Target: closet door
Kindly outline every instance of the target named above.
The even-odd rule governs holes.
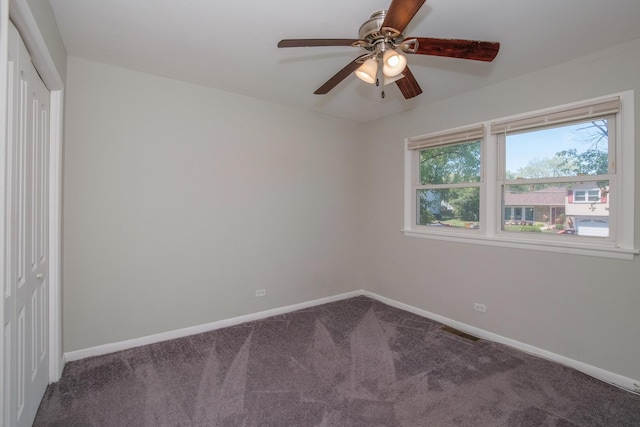
[[[8,110],[7,191],[6,234],[8,238],[4,293],[5,383],[5,426],[31,426],[48,382],[48,206],[49,124],[49,93],[31,62],[28,52],[15,27],[11,25],[9,31]]]

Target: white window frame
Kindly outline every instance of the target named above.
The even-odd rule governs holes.
[[[635,166],[634,91],[630,90],[607,96],[483,122],[469,126],[405,139],[405,168],[404,223],[403,232],[405,236],[513,248],[631,260],[639,253],[634,241]],[[614,174],[608,175],[612,198],[608,198],[610,205],[610,223],[614,225],[610,230],[610,237],[606,239],[597,238],[563,239],[556,236],[537,236],[541,233],[515,233],[502,231],[503,208],[501,199],[502,183],[499,179],[500,163],[504,158],[504,146],[499,143],[498,135],[487,131],[481,143],[480,220],[479,228],[470,230],[458,228],[419,226],[416,220],[416,187],[418,183],[419,165],[416,141],[440,138],[446,141],[447,135],[458,134],[466,129],[481,126],[488,130],[494,125],[548,115],[560,116],[565,112],[597,105],[615,99],[620,101],[620,109],[615,115],[615,134],[611,143],[614,148],[609,162],[614,162]]]

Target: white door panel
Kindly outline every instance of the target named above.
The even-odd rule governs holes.
[[[6,234],[9,239],[6,264],[7,268],[4,290],[5,384],[5,426],[31,426],[48,381],[48,218],[49,94],[32,64],[27,50],[16,29],[12,24],[9,31],[8,94],[7,209]]]

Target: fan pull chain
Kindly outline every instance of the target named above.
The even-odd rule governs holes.
[[[381,86],[380,84],[380,80],[378,77],[376,80],[376,86],[381,87],[381,98],[385,99],[385,95],[384,86]]]
[[[381,82],[384,82],[383,65],[383,61],[382,57],[379,57],[379,65],[377,71],[376,82],[376,86],[380,87],[381,89],[381,98],[384,99],[385,97],[384,84],[381,84]]]

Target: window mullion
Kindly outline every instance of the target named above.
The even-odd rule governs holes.
[[[504,185],[529,185],[542,184],[565,183],[570,183],[581,182],[581,183],[605,181],[614,179],[615,175],[606,174],[608,175],[584,175],[560,177],[542,178],[520,179],[500,181],[500,183]]]
[[[481,198],[481,210],[484,219],[481,225],[481,229],[487,237],[494,237],[496,234],[497,217],[501,216],[500,208],[496,205],[500,203],[498,200],[497,189],[494,184],[501,174],[500,170],[501,146],[499,137],[496,135],[490,135],[485,138],[484,151],[484,156],[482,160],[483,176],[483,186],[480,193],[484,193],[484,197]]]
[[[481,187],[481,182],[470,182],[472,183],[467,183],[445,184],[433,184],[415,185],[414,188],[416,190],[441,189],[462,188],[468,188]]]

